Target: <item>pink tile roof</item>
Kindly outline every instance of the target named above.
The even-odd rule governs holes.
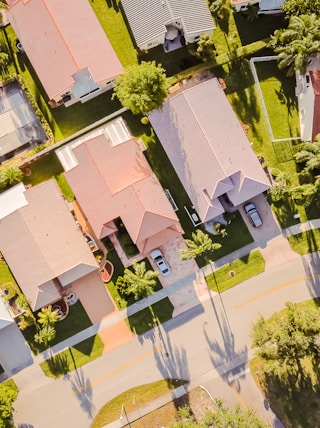
[[[134,139],[133,139],[113,147],[106,135],[99,135],[77,146],[73,151],[79,165],[64,173],[80,205],[97,237],[101,238],[108,235],[108,225],[113,220],[120,217],[132,239],[140,249],[144,250],[149,247],[147,241],[151,239],[155,246],[163,244],[168,234],[178,236],[182,231],[177,217],[172,208],[159,183]],[[153,239],[157,234],[157,240]]]
[[[69,284],[79,278],[99,268],[91,252],[73,218],[67,206],[55,181],[51,180],[25,191],[25,197],[27,201],[27,205],[21,207],[2,219],[0,223],[0,249],[23,292],[30,301],[31,305],[34,310],[38,309],[58,299],[59,295],[52,280],[58,277],[63,285]]]
[[[311,79],[315,97],[314,103],[313,120],[312,137],[312,141],[314,141],[315,136],[319,134],[320,134],[320,70],[311,70],[309,71]]]
[[[10,8],[8,15],[11,23],[49,97],[53,98],[72,86],[74,82],[72,75],[80,70],[88,68],[93,78],[96,83],[112,79],[122,73],[122,67],[88,0],[20,0],[16,1],[12,0],[8,3]]]

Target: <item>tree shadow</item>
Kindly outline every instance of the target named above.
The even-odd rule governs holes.
[[[82,369],[76,369],[73,373],[69,378],[71,385],[72,391],[79,401],[81,409],[88,414],[88,418],[93,419],[95,408],[94,404],[92,402],[92,386],[89,378],[85,378],[85,376]]]
[[[63,375],[65,376],[68,375],[69,371],[68,361],[66,356],[60,353],[46,360],[48,365],[48,367],[51,373],[58,377],[58,376]]]
[[[205,336],[210,348],[210,355],[209,355],[213,365],[223,380],[225,380],[229,383],[233,383],[236,379],[235,376],[240,372],[244,371],[248,360],[248,351],[246,345],[243,349],[235,351],[235,339],[228,322],[227,315],[224,308],[219,310],[213,299],[212,304],[217,320],[218,325],[220,330],[223,342],[222,346],[217,340],[211,340],[206,326],[203,327],[204,335]],[[240,390],[240,384],[236,381],[235,386]],[[222,299],[221,304],[223,305]]]
[[[306,277],[305,282],[308,289],[311,297],[314,298],[320,296],[320,277],[319,273],[320,259],[320,253],[317,251],[302,257],[303,264],[306,275],[304,276]],[[312,245],[316,245],[316,243],[312,242]],[[309,236],[308,239],[309,242]]]
[[[34,425],[27,423],[19,423],[17,426],[17,428],[35,428]]]
[[[120,9],[119,10],[119,6],[117,0],[106,0],[106,1],[108,8],[112,8],[118,13]]]
[[[177,346],[173,346],[167,331],[158,322],[154,330],[155,334],[154,335],[153,343],[154,357],[158,368],[163,378],[170,382],[169,387],[172,383],[172,379],[183,380],[189,380],[190,376],[186,351],[184,348],[178,348]]]

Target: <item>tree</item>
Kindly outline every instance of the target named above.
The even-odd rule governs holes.
[[[297,150],[294,157],[296,163],[305,163],[305,169],[309,172],[320,168],[320,140],[316,138],[313,143],[307,142],[302,143],[298,145]]]
[[[154,61],[150,62],[142,62],[138,65],[136,64],[128,67],[122,75],[117,78],[114,87],[113,99],[116,96],[124,107],[132,111],[133,114],[145,114],[155,109],[161,108],[167,96],[168,84],[164,69]]]
[[[7,423],[11,420],[13,413],[13,403],[17,397],[18,392],[17,388],[12,385],[8,382],[0,384],[0,428],[4,428],[8,426]]]
[[[231,12],[232,8],[231,4],[231,0],[212,0],[210,1],[209,2],[210,6],[210,10],[213,16],[214,16],[219,19],[225,19],[227,20]]]
[[[281,70],[286,68],[288,77],[292,75],[298,70],[303,74],[305,73],[310,55],[317,53],[320,49],[320,18],[314,14],[309,15],[291,16],[288,27],[287,29],[280,29],[275,31],[269,46],[272,47],[277,55],[278,66]]]
[[[313,13],[320,17],[320,0],[287,0],[282,4],[282,9],[285,14],[285,15],[289,17],[293,15],[295,16],[299,15],[312,14],[314,14]]]
[[[261,420],[255,415],[254,411],[250,409],[243,411],[238,404],[233,410],[224,405],[223,401],[217,398],[215,401],[216,408],[216,412],[207,411],[203,420],[197,423],[191,413],[190,408],[184,407],[179,409],[179,420],[170,426],[170,428],[227,428],[225,427],[234,428],[270,428],[270,425]]]
[[[52,341],[56,336],[56,331],[53,326],[48,325],[44,325],[34,336],[34,339],[36,343],[43,344],[47,347],[48,343]]]
[[[2,77],[4,76],[5,72],[7,72],[7,67],[9,63],[9,55],[4,52],[0,52],[0,66]],[[1,10],[1,5],[0,8]]]
[[[196,232],[192,232],[192,239],[185,239],[184,241],[188,248],[186,249],[180,249],[181,256],[181,260],[188,260],[193,259],[205,252],[211,252],[217,250],[221,248],[221,244],[214,243],[208,234],[204,233],[201,229],[197,229]]]
[[[5,169],[1,172],[0,179],[1,185],[2,187],[11,186],[16,184],[22,181],[24,176],[22,171],[19,167],[15,166],[10,166]]]
[[[213,37],[206,33],[205,33],[200,36],[200,39],[197,45],[196,54],[196,56],[200,58],[203,62],[209,61],[215,58],[216,54],[215,46],[214,44]]]
[[[284,311],[275,313],[268,321],[261,314],[258,320],[253,326],[251,332],[251,336],[253,339],[253,345],[257,347],[257,354],[265,360],[264,370],[266,374],[271,374],[276,376],[282,380],[287,380],[298,375],[302,370],[301,360],[307,356],[318,361],[320,354],[320,312],[315,306],[287,303]]]
[[[283,171],[279,171],[275,178],[275,182],[272,187],[268,191],[273,201],[278,201],[282,199],[285,195],[289,193],[292,176],[292,174]]]
[[[50,306],[42,308],[40,313],[39,311],[38,316],[38,323],[42,325],[43,327],[46,326],[51,326],[53,327],[56,322],[60,319],[60,316],[56,310],[52,310],[52,306],[50,304]]]
[[[146,269],[146,265],[144,261],[139,263],[134,260],[132,265],[133,271],[127,268],[124,271],[124,276],[118,278],[116,285],[120,290],[123,293],[128,295],[132,294],[135,300],[146,297],[150,295],[154,294],[154,288],[156,284],[156,279],[161,272]]]

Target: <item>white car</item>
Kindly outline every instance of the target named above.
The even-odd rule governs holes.
[[[156,264],[160,272],[163,276],[169,275],[170,273],[170,269],[165,259],[162,254],[162,252],[158,249],[153,249],[150,254],[152,259]]]

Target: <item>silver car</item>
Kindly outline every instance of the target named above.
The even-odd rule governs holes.
[[[244,209],[250,221],[254,227],[258,227],[262,226],[263,223],[261,218],[254,204],[250,202],[245,205],[244,204]]]
[[[150,254],[152,259],[156,264],[160,272],[163,276],[169,275],[170,273],[170,269],[162,253],[159,249],[153,249]]]

